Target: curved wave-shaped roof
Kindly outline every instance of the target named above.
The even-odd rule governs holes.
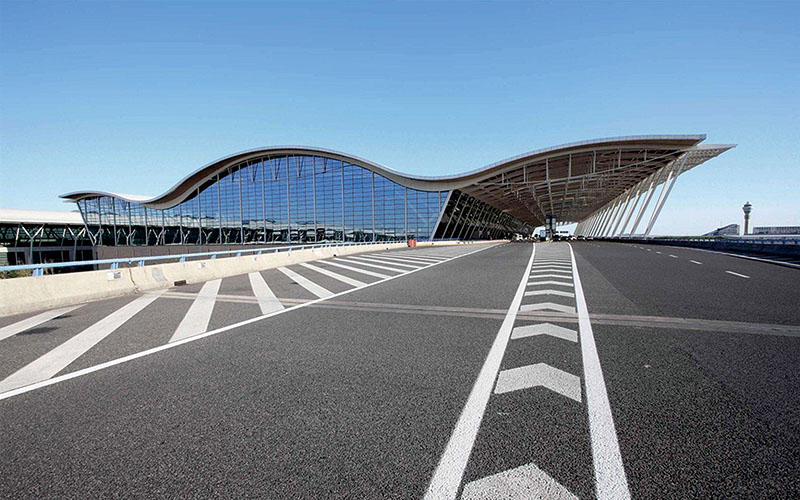
[[[604,138],[569,143],[527,152],[460,174],[445,176],[422,176],[406,174],[381,164],[346,153],[329,149],[304,146],[275,146],[251,149],[226,156],[205,165],[186,176],[169,189],[159,196],[134,195],[98,190],[75,191],[60,196],[72,201],[94,196],[113,196],[127,201],[141,204],[154,208],[169,208],[191,196],[195,189],[229,167],[258,158],[291,155],[307,155],[339,160],[373,171],[397,183],[411,188],[428,191],[441,191],[457,189],[465,189],[478,198],[491,203],[474,188],[487,179],[503,175],[519,170],[527,183],[537,180],[536,169],[524,173],[522,167],[540,163],[546,168],[541,172],[548,183],[561,177],[554,176],[556,170],[550,171],[548,160],[570,157],[570,161],[573,155],[611,151],[626,151],[657,151],[673,160],[675,155],[697,147],[705,138],[705,134],[689,135],[647,135]],[[543,215],[529,210],[513,210],[519,218],[533,222],[543,220]],[[571,166],[567,179],[573,174]],[[724,150],[734,146],[721,146]],[[522,212],[530,212],[526,218]]]

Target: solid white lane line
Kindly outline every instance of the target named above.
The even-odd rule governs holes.
[[[327,276],[355,287],[362,287],[366,285],[366,283],[354,279],[314,265],[307,263],[300,263],[299,265],[306,268]]]
[[[390,267],[382,265],[375,264],[348,259],[339,258],[335,258],[336,261],[343,262],[360,265],[361,266],[365,266],[373,268],[386,270],[394,272],[403,273],[409,271],[406,269],[402,269]]]
[[[536,364],[500,371],[494,393],[499,394],[541,386],[581,403],[581,382],[579,377],[544,363]]]
[[[542,302],[544,303],[530,304],[521,305],[520,310],[522,312],[526,312],[542,310],[552,310],[565,313],[570,313],[574,314],[576,311],[574,307],[550,302]]]
[[[172,343],[169,343],[83,369],[61,375],[0,394],[0,401],[38,389],[96,372],[159,352],[190,343],[267,319],[280,314],[311,306],[327,299],[325,298],[317,298],[279,311],[249,319]],[[451,260],[467,256],[498,246],[495,244],[487,244],[475,250],[453,257]],[[367,287],[384,283],[425,269],[421,268],[410,271],[403,275],[394,276],[387,279],[368,284]],[[337,297],[359,290],[354,288],[337,293],[331,297]]]
[[[568,282],[564,282],[549,280],[545,281],[531,281],[527,283],[527,286],[550,285],[559,285],[566,286],[572,288],[574,283]]]
[[[206,282],[203,286],[179,325],[173,334],[169,342],[174,342],[181,339],[203,333],[207,330],[222,280],[218,279]]]
[[[9,376],[0,383],[0,393],[13,390],[51,378],[116,330],[167,290],[163,290],[156,292],[148,293],[137,298],[84,330],[30,363]]]
[[[276,269],[281,272],[311,293],[319,298],[325,298],[332,297],[334,294],[330,291],[324,288],[301,275],[285,267],[280,267]]]
[[[569,244],[573,268],[574,287],[579,324],[580,345],[582,353],[586,399],[589,421],[590,436],[594,468],[596,494],[599,500],[626,500],[630,498],[626,475],[620,451],[612,413],[587,307],[573,250]]]
[[[692,260],[690,260],[690,262],[698,265],[702,265],[702,263],[698,261]]]
[[[468,461],[496,379],[524,293],[528,273],[534,259],[536,248],[535,243],[532,247],[531,257],[527,264],[515,295],[484,363],[438,464],[424,497],[425,500],[454,500],[457,495],[463,476]]]
[[[350,259],[356,259],[360,261],[373,262],[391,265],[405,267],[410,268],[416,270],[425,267],[425,265],[417,263],[413,264],[406,263],[402,263],[394,261],[382,259],[367,257],[363,257],[349,256]]]
[[[485,500],[498,499],[517,500],[537,498],[545,498],[549,500],[578,500],[578,498],[533,463],[525,465],[497,473],[471,482],[466,485],[462,493],[461,500]]]
[[[41,324],[63,315],[83,306],[78,305],[49,310],[1,328],[0,329],[0,340],[10,337],[35,327]]]
[[[568,297],[574,297],[574,294],[570,292],[559,291],[559,290],[546,289],[542,290],[531,291],[525,292],[525,296],[548,295],[554,295]]]
[[[512,340],[542,335],[548,335],[577,343],[578,337],[577,331],[555,325],[548,323],[544,323],[540,324],[530,325],[513,328],[511,338]]]
[[[327,265],[333,266],[359,273],[383,279],[390,277],[388,275],[382,274],[376,272],[350,266],[329,261],[320,261]]]
[[[731,271],[726,270],[725,272],[729,274],[737,276],[743,278],[750,279],[750,276],[738,273]]]
[[[284,309],[284,307],[269,287],[262,275],[258,272],[252,272],[248,274],[253,293],[257,300],[262,314],[267,314],[276,311]]]

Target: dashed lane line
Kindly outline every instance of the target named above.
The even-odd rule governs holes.
[[[112,333],[164,293],[166,289],[156,292],[141,296],[122,307],[20,369],[0,382],[0,394],[49,379],[65,368],[98,343]]]
[[[306,307],[314,306],[327,299],[327,297],[304,302],[285,309],[249,319],[220,328],[142,351],[90,367],[57,376],[4,392],[0,392],[0,401],[22,394],[99,371],[159,352],[197,341],[205,338],[223,333],[285,313]],[[488,245],[470,252],[455,256],[447,260],[432,266],[443,264],[459,258],[465,257],[497,246],[498,245]],[[387,282],[416,272],[431,266],[415,269],[405,274],[395,276],[368,284],[364,288]],[[331,297],[343,296],[359,289],[354,288],[331,295]],[[162,291],[155,293],[149,293],[145,296],[156,295],[156,298],[166,291]]]
[[[251,272],[248,275],[254,297],[257,299],[262,314],[267,314],[276,311],[284,309],[284,307],[280,301],[272,291],[264,279],[260,272]]]
[[[222,279],[216,279],[206,282],[203,286],[189,309],[173,334],[169,342],[173,342],[205,332],[208,328],[218,292],[219,291]]]
[[[503,358],[518,311],[524,295],[528,272],[533,262],[537,247],[533,244],[530,258],[526,266],[517,290],[485,361],[483,365],[442,455],[424,496],[424,500],[455,500],[479,429]]]
[[[725,272],[732,275],[747,279],[750,279],[750,276],[727,270]]]
[[[678,258],[678,256],[671,254],[669,254],[669,257],[674,258]]]
[[[334,296],[334,293],[330,291],[299,274],[285,267],[280,267],[276,269],[285,275],[302,287],[314,295],[319,298],[326,298]]]
[[[691,263],[699,265],[702,265],[702,262],[701,262],[694,260],[690,260]]]
[[[41,313],[6,326],[0,329],[0,340],[10,337],[40,325],[43,323],[64,315],[83,306],[77,305],[50,310]]]
[[[583,366],[591,445],[595,479],[595,487],[598,500],[629,500],[630,496],[625,469],[622,460],[612,413],[587,307],[572,246],[569,245],[573,269],[573,274]]]

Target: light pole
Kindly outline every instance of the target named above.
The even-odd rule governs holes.
[[[749,225],[750,221],[750,214],[752,210],[752,206],[749,201],[742,207],[744,214],[744,235],[747,235],[750,231]]]

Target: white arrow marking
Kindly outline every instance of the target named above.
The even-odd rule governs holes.
[[[573,342],[577,342],[577,331],[547,323],[517,327],[512,332],[511,339],[517,339],[541,335],[548,335]]]
[[[531,499],[535,498],[559,500],[574,500],[578,498],[533,463],[525,465],[498,473],[469,483],[465,486],[461,498],[463,500],[490,500],[499,498],[516,500],[521,499]]]
[[[567,313],[571,313],[575,315],[576,311],[574,307],[548,302],[544,302],[546,303],[530,304],[523,305],[519,308],[521,312],[525,312],[541,310],[552,310]]]
[[[541,386],[551,390],[576,401],[581,403],[581,383],[579,377],[543,363],[536,364],[500,371],[494,393],[499,394]]]
[[[556,278],[567,279],[572,278],[570,274],[565,275],[555,274],[532,274],[531,273],[530,278]]]
[[[548,295],[554,295],[566,297],[574,297],[574,293],[570,292],[566,292],[557,290],[546,289],[544,290],[538,290],[525,292],[525,296]]]
[[[527,286],[540,285],[558,285],[567,286],[571,288],[573,285],[572,283],[556,281],[548,280],[546,281],[531,281],[527,283]]]

